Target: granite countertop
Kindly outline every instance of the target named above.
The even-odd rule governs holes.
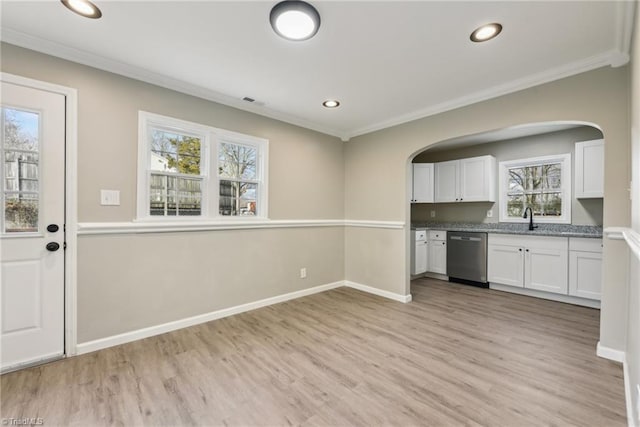
[[[435,230],[458,231],[481,232],[504,234],[510,234],[565,237],[602,238],[603,231],[601,226],[594,226],[554,224],[533,223],[539,227],[532,231],[528,231],[528,223],[445,223],[425,222],[427,223],[413,222],[411,228],[425,228]]]

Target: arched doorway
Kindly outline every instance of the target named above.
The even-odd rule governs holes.
[[[589,122],[556,122],[534,123],[453,138],[430,145],[412,155],[408,162],[409,169],[419,171],[429,177],[434,188],[431,198],[419,195],[414,197],[414,180],[410,179],[408,191],[411,196],[410,217],[412,229],[435,228],[443,230],[452,225],[461,226],[505,227],[513,221],[515,226],[520,226],[522,211],[527,205],[533,206],[534,216],[545,226],[560,222],[564,224],[598,228],[602,226],[604,197],[577,197],[575,185],[576,143],[603,139],[603,134],[597,125]],[[561,185],[570,196],[557,197],[558,192],[541,190],[539,195],[527,194],[523,195],[509,194],[500,191],[500,181],[504,179],[499,165],[522,160],[553,158],[555,156],[566,156],[568,173],[563,176]],[[483,156],[491,157],[497,166],[491,173],[495,174],[491,185],[495,185],[490,197],[477,199],[473,201],[439,198],[435,194],[444,187],[452,189],[454,184],[444,185],[442,181],[454,179],[451,174],[437,174],[433,171],[422,172],[432,165],[456,162],[462,159],[479,158]],[[411,231],[408,252],[413,262],[407,263],[411,279],[426,276],[442,280],[449,280],[446,266],[446,238],[440,235],[441,241],[435,241],[436,235],[426,235],[427,273],[416,273],[416,234]],[[565,204],[568,215],[562,222],[553,216],[562,212],[557,207]],[[515,212],[513,216],[518,218],[505,218],[506,209]]]

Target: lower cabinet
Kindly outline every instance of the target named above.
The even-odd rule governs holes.
[[[525,250],[525,275],[524,284],[525,288],[561,294],[568,294],[568,243],[567,238],[541,237],[542,241],[527,243]]]
[[[488,282],[542,291],[564,294],[568,294],[568,242],[567,238],[516,235],[515,236],[490,234],[488,241]]]
[[[602,240],[598,239],[489,234],[488,241],[488,281],[492,283],[545,292],[595,300],[600,300],[602,277]]]
[[[428,271],[431,272],[446,275],[447,271],[447,265],[446,261],[447,257],[446,238],[446,231],[428,231]]]
[[[569,242],[570,246],[569,257],[569,295],[596,300],[601,300],[602,272],[602,240],[598,239],[591,239],[571,238]]]
[[[524,252],[522,247],[502,244],[492,243],[492,234],[489,235],[488,253],[487,257],[488,281],[501,284],[518,287],[524,287]]]
[[[426,238],[426,230],[412,230],[411,235],[413,243],[411,250],[411,275],[417,275],[427,272],[428,254],[428,248]]]

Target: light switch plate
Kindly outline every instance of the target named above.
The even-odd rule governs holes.
[[[493,212],[492,210],[488,210],[487,213],[487,217],[489,218],[493,217]]]
[[[120,206],[120,190],[101,190],[101,205],[106,206]]]
[[[435,218],[436,216],[436,212],[435,210],[431,210],[430,214],[431,218]]]

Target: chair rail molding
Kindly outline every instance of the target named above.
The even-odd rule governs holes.
[[[613,240],[624,240],[627,244],[632,253],[640,260],[640,234],[634,230],[630,228],[622,227],[608,227],[604,229],[604,233],[607,238]]]

